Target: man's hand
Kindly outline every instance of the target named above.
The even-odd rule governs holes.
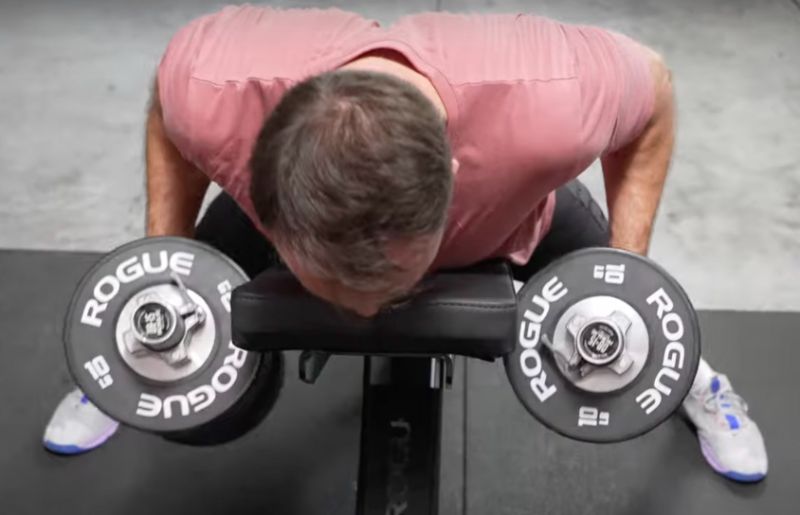
[[[153,98],[148,114],[146,130],[147,210],[146,236],[172,236],[193,237],[196,218],[210,182],[208,178],[183,158],[166,133],[161,106],[158,97],[158,83],[154,85]]]
[[[655,102],[653,115],[642,134],[628,145],[613,153],[605,155],[602,160],[610,222],[611,246],[645,255],[648,250],[654,220],[664,185],[672,154],[674,139],[674,108],[673,91],[670,72],[660,55],[646,48],[651,56],[651,68],[655,90]]]

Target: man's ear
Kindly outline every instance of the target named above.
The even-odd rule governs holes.
[[[451,167],[452,165],[452,171],[453,175],[457,175],[460,167],[460,165],[459,161],[454,158],[453,157]]]

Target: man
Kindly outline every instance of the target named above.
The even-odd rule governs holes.
[[[646,254],[673,147],[673,97],[669,71],[658,54],[621,35],[590,27],[565,25],[533,16],[470,16],[426,14],[404,18],[389,28],[340,10],[280,10],[243,5],[193,21],[172,39],[160,64],[147,125],[148,235],[194,236],[224,250],[252,276],[280,258],[312,294],[367,318],[410,295],[421,278],[431,270],[469,265],[496,256],[511,260],[516,279],[524,280],[552,259],[583,246],[606,245]],[[715,470],[737,481],[758,481],[766,475],[767,459],[761,434],[725,376],[715,373],[704,360],[683,408],[697,428],[704,456]],[[101,443],[117,426],[76,391],[59,406],[44,440],[50,449],[79,453]],[[608,224],[586,190],[574,179],[599,157],[602,161],[609,216]],[[195,231],[195,220],[210,180],[224,188]]]

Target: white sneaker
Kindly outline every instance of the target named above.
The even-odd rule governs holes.
[[[58,405],[46,428],[43,442],[46,449],[59,454],[73,455],[89,451],[101,445],[111,437],[119,427],[119,423],[103,413],[88,400],[81,390],[75,389],[66,395]]]
[[[715,375],[708,386],[691,392],[683,402],[683,410],[696,427],[703,455],[710,466],[717,472],[730,479],[741,482],[756,482],[762,480],[767,474],[768,460],[762,435],[756,423],[747,415],[748,407],[744,400],[734,392],[728,378],[723,375]]]

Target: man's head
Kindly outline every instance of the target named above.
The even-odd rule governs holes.
[[[288,91],[264,125],[253,150],[251,197],[262,224],[271,231],[273,242],[287,265],[312,294],[367,317],[411,291],[427,270],[439,249],[451,196],[454,170],[443,122],[431,101],[412,85],[390,75],[361,71],[336,71],[311,78]]]

